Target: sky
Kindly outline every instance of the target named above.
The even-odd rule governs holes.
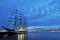
[[[5,25],[3,26],[7,26],[6,27],[11,29],[13,27],[8,27],[8,21],[10,14],[11,13],[13,9],[17,9],[21,11],[21,13],[25,15],[27,18],[27,25],[28,23],[27,29],[51,29],[49,28],[53,29],[57,29],[60,28],[60,0],[55,1],[57,0],[0,0],[0,26]],[[1,26],[0,29],[3,29]]]

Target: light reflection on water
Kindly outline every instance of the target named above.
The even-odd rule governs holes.
[[[27,34],[11,34],[11,35],[3,37],[3,39],[1,40],[27,40]]]
[[[18,34],[18,40],[26,40],[26,34]]]

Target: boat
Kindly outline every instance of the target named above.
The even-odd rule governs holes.
[[[13,25],[14,26],[14,29],[10,29],[5,27],[5,26],[2,26],[4,29],[5,30],[4,32],[0,32],[0,34],[5,35],[5,34],[9,34],[10,35],[10,34],[23,34],[23,33],[27,33],[27,29],[26,28],[25,18],[24,18],[24,21],[22,17],[21,13],[19,14],[19,11],[17,9],[16,10],[13,10],[13,12],[12,12],[10,17],[8,21],[9,23],[8,23],[10,27]],[[18,30],[16,30],[17,25],[19,27]],[[14,21],[12,21],[12,18],[15,17]],[[23,21],[23,24],[22,24],[22,21]],[[17,21],[19,21],[18,23]],[[13,24],[12,23],[13,23]],[[11,24],[12,24],[12,25]],[[5,32],[6,31],[6,32]]]

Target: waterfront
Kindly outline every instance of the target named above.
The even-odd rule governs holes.
[[[17,34],[12,35],[8,36],[5,38],[3,39],[6,40],[60,40],[60,32],[30,32],[26,34],[18,34],[18,37]]]

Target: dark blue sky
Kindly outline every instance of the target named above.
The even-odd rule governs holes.
[[[13,9],[19,9],[21,12],[22,13],[27,17],[28,25],[28,29],[40,28],[47,29],[52,28],[52,29],[56,28],[60,28],[60,0],[0,0],[0,26],[3,25],[5,25],[7,27],[9,15]],[[0,29],[2,29],[1,27]],[[8,28],[9,28],[9,27],[8,26]]]

